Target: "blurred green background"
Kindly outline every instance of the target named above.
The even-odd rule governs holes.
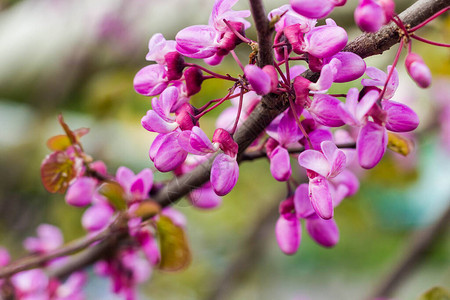
[[[140,127],[140,119],[150,107],[150,99],[135,93],[132,84],[135,73],[147,64],[145,60],[148,40],[154,33],[161,32],[168,39],[173,39],[177,31],[189,25],[206,24],[214,1],[208,0],[95,0],[22,0],[0,2],[0,245],[8,247],[16,258],[25,254],[20,241],[32,234],[39,223],[49,223],[62,227],[66,242],[84,235],[80,220],[83,210],[67,206],[62,195],[51,195],[45,191],[40,181],[40,162],[49,152],[45,145],[47,138],[62,132],[57,123],[57,115],[61,112],[71,128],[88,127],[92,130],[82,141],[87,153],[106,162],[110,173],[114,173],[118,166],[125,165],[137,172],[152,165],[148,158],[148,149],[154,136]],[[411,233],[427,226],[439,217],[450,203],[450,149],[441,148],[438,118],[440,107],[435,100],[437,92],[450,103],[450,56],[448,50],[415,42],[412,49],[422,56],[444,89],[419,90],[406,74],[403,65],[399,65],[401,84],[394,99],[411,105],[421,118],[414,151],[407,159],[389,152],[380,164],[371,171],[360,171],[362,190],[355,196],[346,200],[334,212],[342,238],[334,249],[324,249],[312,242],[305,231],[299,252],[293,256],[286,256],[277,248],[274,231],[278,203],[286,196],[285,184],[276,182],[271,176],[266,160],[243,164],[237,186],[224,200],[220,208],[210,211],[199,211],[183,200],[175,206],[188,217],[188,234],[194,258],[191,266],[185,271],[174,274],[155,272],[150,282],[140,287],[141,299],[206,299],[218,285],[226,291],[221,299],[363,299],[406,252]],[[428,288],[437,285],[450,286],[450,237],[448,230],[427,253],[425,261],[397,291],[395,299],[415,299]],[[421,31],[421,35],[433,40],[450,43],[450,19],[440,18]],[[193,98],[194,104],[199,105],[224,95],[228,83],[213,80],[205,83],[201,92]],[[352,14],[356,1],[350,1],[346,7],[337,9],[332,15],[339,25],[348,27],[350,39],[361,33],[354,26]],[[89,299],[116,299],[108,292],[109,281],[92,276],[86,291]],[[367,60],[367,64],[384,69],[392,62],[395,50]],[[239,68],[228,58],[214,71],[239,75]],[[221,280],[234,261],[246,255],[245,263],[237,264],[228,278],[231,283],[227,287]],[[215,114],[210,113],[202,123],[212,134]],[[245,44],[236,49],[242,61],[246,61],[250,49]],[[358,82],[337,85],[332,92],[341,93]],[[288,1],[266,1],[268,11]],[[398,13],[414,1],[396,1]],[[235,9],[247,9],[245,1],[240,1]],[[167,175],[158,174],[156,179],[168,179]],[[252,27],[248,34],[255,39]]]

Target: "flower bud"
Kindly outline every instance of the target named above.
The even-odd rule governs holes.
[[[386,15],[383,9],[383,7],[373,0],[361,0],[354,12],[354,16],[356,24],[358,25],[361,30],[368,32],[374,32],[378,31],[381,27],[389,21],[386,19]]]
[[[271,90],[271,79],[269,75],[260,68],[258,66],[251,64],[250,64],[245,67],[244,71],[245,75],[253,89],[256,93],[260,95],[264,95],[268,94]]]
[[[170,80],[177,80],[181,78],[185,64],[184,59],[182,55],[176,51],[174,51],[166,54],[164,57],[167,64],[167,79]]]
[[[194,120],[192,116],[194,113],[194,111],[191,105],[187,103],[185,103],[177,110],[176,115],[176,121],[179,125],[182,130],[191,130],[195,124],[194,125]]]
[[[95,179],[88,177],[80,177],[70,186],[66,194],[65,201],[70,205],[80,207],[85,206],[91,203],[95,190],[97,183]]]
[[[339,233],[338,228],[334,220],[334,219],[325,220],[320,218],[316,216],[311,217],[306,219],[306,228],[309,234],[316,242],[325,247],[332,247],[338,242],[339,238]]]
[[[114,213],[114,211],[109,204],[97,204],[88,208],[85,212],[82,217],[82,225],[86,230],[91,231],[96,231],[106,227],[109,223]]]
[[[315,28],[305,34],[305,51],[318,58],[323,58],[331,56],[337,53],[343,49],[347,43],[348,37],[346,31],[341,27],[334,25],[324,25]]]
[[[189,67],[184,73],[185,78],[186,80],[186,84],[187,96],[189,97],[197,93],[201,90],[201,85],[203,81],[203,76],[201,70],[195,67]]]
[[[429,69],[422,59],[418,54],[414,53],[409,53],[406,58],[405,63],[408,73],[418,86],[422,88],[426,88],[430,86],[432,77],[431,78],[431,73]]]
[[[278,219],[276,224],[275,231],[277,241],[280,248],[286,255],[291,255],[296,253],[300,244],[301,238],[301,227],[299,223],[298,219],[296,219],[295,215],[291,217],[287,218],[285,216],[281,215]]]
[[[333,9],[335,5],[332,0],[291,0],[290,3],[294,11],[301,15],[309,18],[313,18],[318,19],[326,17]]]
[[[220,147],[224,152],[226,154],[231,157],[235,157],[237,155],[238,149],[238,145],[233,139],[229,132],[224,129],[220,128],[219,128],[215,130],[212,141],[214,144],[215,142],[219,143]]]

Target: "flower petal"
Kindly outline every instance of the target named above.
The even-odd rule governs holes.
[[[315,211],[311,204],[310,198],[309,195],[309,189],[308,184],[304,183],[305,184],[300,184],[295,191],[295,193],[293,199],[296,214],[297,218],[306,218],[310,216],[315,213]]]
[[[329,188],[327,179],[324,177],[319,175],[312,179],[310,179],[309,186],[309,194],[312,206],[319,217],[323,219],[329,219],[333,217],[333,204],[331,194]]]
[[[339,240],[339,232],[338,228],[334,219],[325,220],[318,217],[314,215],[313,217],[306,219],[306,229],[311,237],[319,244],[325,247],[333,247]]]
[[[271,153],[269,157],[270,161],[270,170],[274,178],[278,181],[287,181],[290,177],[292,172],[290,162],[290,157],[288,151],[284,148],[278,145]]]
[[[217,195],[222,196],[228,194],[232,190],[236,183],[239,175],[239,167],[236,159],[229,156],[221,153],[215,159],[212,166],[211,171],[210,179],[214,190]]]
[[[277,221],[275,228],[275,232],[277,241],[280,248],[285,254],[290,255],[295,254],[300,244],[301,238],[301,227],[298,220],[294,217],[288,219],[282,216],[280,216]]]
[[[311,170],[325,177],[327,176],[330,171],[331,167],[330,164],[323,154],[318,151],[314,150],[306,150],[299,155],[298,159],[299,165],[309,170]]]
[[[359,163],[363,168],[369,169],[374,167],[381,159],[385,152],[388,140],[387,133],[385,127],[369,121],[365,126],[361,128],[357,140],[357,148]]]

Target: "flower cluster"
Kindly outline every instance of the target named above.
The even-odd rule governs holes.
[[[270,12],[267,17],[274,25],[275,33],[273,51],[277,63],[259,68],[254,56],[250,55],[250,63],[244,66],[233,49],[241,43],[247,43],[254,51],[256,43],[246,37],[248,11],[232,11],[235,0],[215,1],[208,25],[194,25],[181,30],[172,41],[168,41],[160,34],[156,34],[150,39],[147,59],[157,62],[144,68],[135,76],[135,90],[146,96],[159,96],[152,99],[152,107],[142,119],[142,126],[148,131],[158,133],[150,148],[149,155],[158,170],[163,172],[174,171],[176,176],[181,176],[209,158],[213,160],[209,183],[191,193],[190,199],[200,207],[210,208],[220,203],[220,197],[229,193],[237,182],[239,171],[237,160],[243,149],[232,139],[236,130],[251,113],[262,97],[268,94],[277,95],[289,102],[289,108],[272,121],[265,131],[252,145],[256,148],[264,149],[270,162],[270,170],[275,180],[291,182],[292,168],[304,168],[309,179],[308,193],[286,199],[279,210],[281,214],[276,230],[280,246],[297,244],[286,240],[291,231],[293,241],[299,241],[298,220],[306,219],[310,233],[321,245],[332,246],[337,240],[337,228],[333,220],[333,208],[345,198],[354,194],[358,188],[357,178],[346,168],[356,156],[361,167],[368,169],[378,164],[385,152],[393,132],[410,132],[418,126],[419,120],[415,112],[405,105],[391,100],[398,85],[398,76],[395,67],[398,57],[385,73],[374,67],[367,67],[365,61],[356,54],[343,51],[348,41],[347,32],[331,19],[325,19],[325,25],[317,25],[317,19],[326,17],[334,8],[344,5],[347,1],[327,0],[319,1],[295,0]],[[362,30],[372,32],[391,21],[398,23],[407,36],[417,29],[407,30],[395,14],[393,1],[361,0],[355,11],[355,20]],[[231,87],[223,98],[211,100],[201,107],[193,107],[189,98],[200,91],[203,84],[209,77],[230,81]],[[409,48],[405,64],[410,75],[421,88],[429,86],[431,78],[427,67],[418,55],[411,52]],[[243,71],[243,75],[235,76],[218,74],[196,63],[188,63],[188,59],[203,59],[208,65],[218,65],[227,54],[231,54]],[[232,105],[221,113],[211,141],[200,126],[200,118],[229,99]],[[335,95],[327,93],[333,84],[354,81],[365,74],[369,77],[361,80],[362,89],[352,88],[345,94]],[[307,68],[319,74],[317,81],[311,81],[301,75]],[[296,207],[309,198],[307,213]],[[355,149],[339,149],[339,143],[344,143]],[[299,158],[296,166],[291,165],[292,156]],[[331,130],[344,125],[344,130]],[[303,149],[300,154],[294,149]],[[338,98],[345,97],[345,102]]]

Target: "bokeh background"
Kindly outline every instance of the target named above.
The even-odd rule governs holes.
[[[82,139],[85,150],[96,159],[104,160],[112,174],[122,164],[137,172],[152,165],[148,158],[148,149],[154,136],[140,127],[140,119],[150,107],[150,99],[135,93],[132,84],[135,73],[146,64],[147,42],[154,33],[160,32],[172,40],[179,29],[190,25],[207,23],[213,0],[0,0],[0,245],[8,247],[16,258],[26,254],[20,242],[27,236],[33,235],[38,223],[50,223],[62,228],[66,241],[85,235],[79,220],[83,210],[67,206],[62,195],[51,195],[45,191],[40,181],[40,163],[49,152],[45,145],[47,138],[62,132],[57,123],[57,115],[61,112],[71,128],[90,127],[90,133]],[[317,245],[304,233],[300,251],[295,256],[286,256],[277,248],[274,231],[278,203],[286,196],[286,187],[272,178],[266,160],[242,164],[238,185],[224,200],[220,208],[210,211],[199,211],[183,200],[176,205],[188,218],[188,234],[193,254],[193,262],[187,270],[174,274],[154,272],[151,281],[140,286],[140,299],[210,299],[211,292],[216,290],[223,299],[363,299],[408,250],[411,234],[432,224],[450,204],[450,147],[444,147],[445,138],[450,139],[450,130],[442,131],[442,124],[450,118],[442,115],[446,103],[450,108],[450,54],[448,50],[415,42],[412,49],[421,55],[434,74],[434,84],[429,90],[421,90],[407,77],[401,58],[399,66],[401,83],[395,99],[413,107],[421,118],[421,124],[414,138],[416,148],[406,159],[390,151],[375,169],[368,171],[357,170],[361,177],[361,190],[357,195],[344,201],[335,212],[342,239],[334,249],[324,249]],[[427,252],[425,260],[406,280],[396,293],[395,299],[415,299],[427,289],[435,285],[450,286],[450,236],[447,229]],[[450,18],[441,17],[421,31],[421,35],[433,40],[450,43]],[[356,1],[350,1],[346,7],[336,9],[332,16],[338,24],[347,28],[351,39],[361,33],[354,25],[352,14]],[[117,299],[110,293],[108,280],[91,276],[86,290],[88,299]],[[213,80],[205,83],[201,92],[192,100],[199,105],[224,95],[227,84]],[[393,60],[395,50],[366,60],[368,64],[384,70]],[[224,64],[213,69],[223,73],[238,74],[239,70],[232,60],[226,59]],[[212,113],[202,123],[212,133],[216,114]],[[337,85],[333,92],[345,92],[352,86],[357,86],[358,82]],[[249,51],[247,46],[239,45],[237,54],[246,62]],[[268,11],[287,1],[265,1]],[[396,1],[398,13],[414,1]],[[235,9],[247,9],[247,1],[240,1]],[[157,179],[168,179],[168,175],[158,174]]]

